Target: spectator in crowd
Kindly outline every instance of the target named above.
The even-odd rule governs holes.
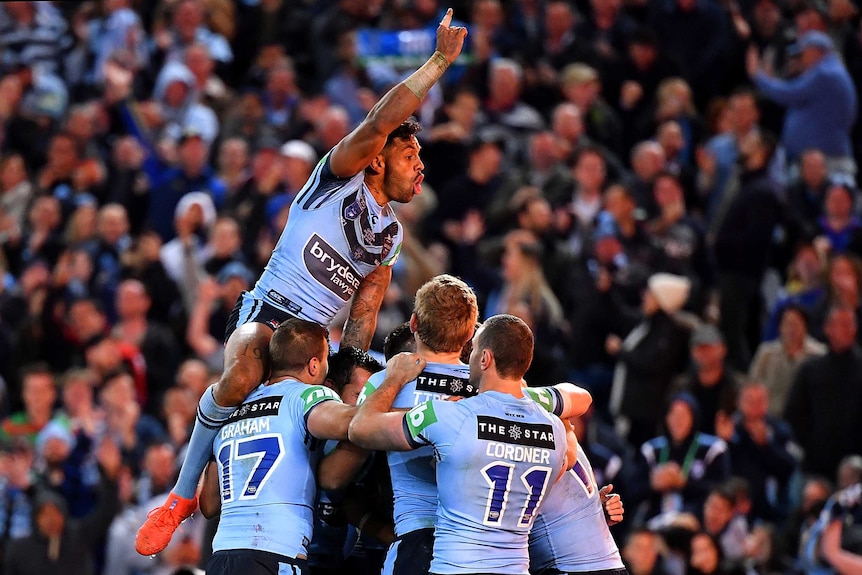
[[[22,387],[21,395],[24,407],[23,411],[17,412],[4,419],[0,428],[0,437],[6,440],[22,440],[33,445],[39,432],[47,425],[54,415],[54,405],[57,398],[57,391],[54,376],[49,366],[45,364],[32,364],[22,369],[21,377]]]
[[[2,70],[4,74],[14,71],[22,66],[38,66],[55,75],[62,75],[65,56],[71,45],[71,39],[68,33],[68,24],[55,6],[50,3],[28,2],[8,3],[0,8],[0,52],[2,52]]]
[[[811,240],[817,235],[817,222],[822,214],[824,206],[824,200],[830,181],[825,154],[818,149],[808,148],[801,153],[799,161],[799,177],[787,187],[787,200],[789,215],[792,221],[791,231],[802,240]]]
[[[757,129],[760,115],[755,93],[750,90],[742,89],[733,93],[728,100],[728,119],[730,130],[712,137],[698,155],[698,162],[706,181],[702,183],[703,188],[701,193],[706,195],[706,213],[708,221],[712,219],[721,204],[740,152],[740,144],[744,138]]]
[[[713,223],[715,231],[714,246],[721,310],[719,323],[728,343],[728,361],[736,370],[745,370],[749,365],[755,342],[759,340],[759,331],[756,320],[762,307],[759,286],[767,267],[771,250],[773,230],[780,221],[779,187],[766,171],[777,145],[772,137],[762,132],[752,132],[740,143],[741,172],[736,183],[738,192],[725,194]]]
[[[8,573],[19,573],[23,575],[36,575],[56,570],[61,565],[64,572],[76,575],[86,575],[94,571],[94,546],[106,533],[113,517],[119,510],[117,491],[117,477],[121,464],[120,452],[116,445],[107,440],[98,449],[97,457],[102,478],[98,505],[89,515],[77,520],[69,518],[66,503],[55,493],[47,491],[41,493],[34,499],[33,510],[34,532],[27,537],[10,542],[6,550],[4,560],[4,571]]]
[[[838,464],[845,454],[862,453],[860,420],[851,414],[851,406],[862,405],[862,382],[857,381],[862,367],[862,354],[856,341],[857,324],[854,311],[846,307],[834,306],[829,311],[824,328],[830,350],[826,355],[809,359],[801,365],[792,384],[785,408],[785,417],[805,454],[802,464],[802,471],[831,478],[835,476]]]
[[[696,400],[688,393],[679,393],[670,398],[664,420],[665,433],[643,444],[637,457],[635,482],[636,490],[635,500],[640,506],[637,512],[642,520],[652,519],[658,515],[683,512],[698,514],[712,488],[720,484],[730,476],[730,460],[725,443],[717,437],[698,432],[699,409]]]
[[[705,232],[699,220],[690,213],[687,207],[682,186],[678,178],[669,172],[660,172],[655,176],[652,193],[659,214],[646,225],[652,241],[657,246],[659,253],[657,268],[663,271],[687,277],[692,285],[688,308],[699,312],[705,308],[708,295],[713,288],[714,274],[706,244]]]
[[[850,130],[856,118],[857,110],[857,97],[853,83],[830,37],[821,31],[813,30],[802,33],[793,48],[799,55],[801,74],[790,81],[769,76],[762,67],[756,49],[749,49],[747,57],[747,69],[758,90],[787,109],[781,141],[790,161],[796,162],[804,150],[814,148],[823,152],[832,173],[840,172],[852,177],[857,172],[851,149]]]
[[[660,536],[655,532],[646,528],[635,528],[627,537],[626,542],[621,551],[626,567],[631,575],[668,575],[669,571],[660,552],[662,544]]]
[[[704,99],[712,96],[718,91],[722,78],[721,72],[724,68],[725,57],[730,41],[730,34],[727,19],[717,5],[699,0],[667,0],[651,6],[649,17],[649,24],[655,31],[659,39],[660,47],[668,54],[674,55],[678,60],[683,77]]]
[[[168,171],[163,177],[163,182],[152,189],[150,195],[147,222],[166,242],[175,236],[170,220],[165,218],[163,214],[172,214],[184,195],[193,192],[203,192],[209,195],[216,207],[222,206],[225,199],[225,187],[207,164],[207,144],[200,133],[195,131],[185,131],[178,141],[178,166]]]
[[[766,387],[755,381],[746,383],[741,389],[738,402],[738,409],[731,418],[724,419],[717,427],[717,433],[729,446],[732,474],[747,481],[752,503],[749,519],[753,522],[765,521],[778,524],[785,519],[785,512],[789,507],[789,485],[790,479],[797,466],[798,448],[793,444],[789,426],[782,420],[768,414],[769,398]]]
[[[752,380],[761,382],[767,390],[769,401],[769,414],[776,417],[782,416],[792,383],[799,368],[807,359],[824,355],[827,349],[825,345],[819,342],[809,335],[808,330],[809,316],[802,307],[790,303],[781,310],[779,329],[779,336],[777,340],[762,343],[757,349],[749,370],[749,376]]]
[[[721,331],[711,324],[702,324],[695,329],[690,338],[691,369],[674,383],[675,389],[688,391],[697,399],[700,410],[700,417],[697,429],[706,433],[715,434],[718,420],[728,417],[735,411],[739,386],[743,377],[726,363],[727,347]]]
[[[116,307],[118,319],[112,331],[120,340],[137,347],[140,351],[146,365],[148,402],[147,409],[150,414],[156,414],[162,402],[162,397],[177,370],[178,362],[177,352],[178,344],[173,334],[167,326],[148,318],[148,313],[151,307],[151,300],[144,284],[138,280],[130,279],[122,281],[117,289]]]
[[[859,508],[862,503],[862,482],[858,481],[834,495],[824,512],[826,516],[821,521],[828,522],[824,529],[820,545],[823,557],[827,563],[839,573],[851,573],[862,568],[862,550],[856,537],[860,525]]]
[[[565,100],[576,105],[582,115],[586,134],[595,143],[605,147],[612,153],[618,155],[622,153],[622,129],[620,121],[615,112],[601,97],[602,87],[598,71],[584,63],[575,63],[567,66],[561,73],[561,89]]]
[[[637,446],[654,437],[658,431],[655,422],[660,418],[672,379],[684,369],[689,332],[676,315],[683,307],[690,293],[690,283],[686,278],[662,273],[650,276],[641,307],[642,320],[622,339],[616,335],[609,335],[605,344],[607,352],[616,358],[616,367],[610,401],[610,409],[616,420],[618,429],[631,445]]]

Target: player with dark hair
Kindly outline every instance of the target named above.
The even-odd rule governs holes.
[[[206,570],[210,575],[293,573],[303,572],[306,566],[307,547],[312,535],[316,491],[315,473],[322,454],[323,439],[344,440],[356,407],[344,405],[335,392],[324,385],[328,363],[328,331],[317,323],[291,318],[277,327],[270,341],[272,374],[269,382],[260,386],[232,413],[214,441],[210,452],[215,459],[214,477],[207,478],[201,500],[202,511],[208,518],[220,513],[220,521],[213,543],[213,553]]]
[[[252,290],[241,295],[227,325],[223,376],[201,397],[195,426],[176,486],[162,506],[152,511],[136,536],[136,551],[147,556],[165,549],[177,527],[197,507],[195,492],[216,434],[235,408],[269,375],[269,340],[277,326],[292,316],[326,326],[343,306],[353,299],[341,344],[365,349],[369,348],[379,309],[401,247],[403,232],[389,202],[409,202],[421,189],[424,165],[419,158],[420,147],[415,135],[421,126],[409,116],[460,53],[467,31],[464,27],[450,26],[453,12],[449,9],[437,29],[437,50],[419,69],[384,95],[359,126],[322,158],[292,204],[290,217],[263,273]]]

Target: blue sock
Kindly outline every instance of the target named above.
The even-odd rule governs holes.
[[[206,390],[201,398],[193,431],[190,438],[185,459],[183,463],[173,492],[177,495],[184,498],[191,498],[195,495],[201,474],[212,455],[213,442],[219,430],[236,407],[224,407],[217,404],[213,395],[213,385]]]

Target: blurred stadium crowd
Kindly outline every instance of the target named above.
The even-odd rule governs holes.
[[[482,317],[509,312],[528,321],[538,341],[528,384],[575,381],[593,392],[595,408],[580,432],[601,484],[613,482],[626,500],[627,518],[615,531],[632,575],[703,573],[833,573],[817,548],[824,514],[861,524],[859,493],[826,503],[834,491],[862,482],[862,224],[856,176],[862,150],[856,98],[862,79],[862,21],[854,0],[451,0],[457,20],[469,27],[468,48],[418,110],[426,178],[421,195],[396,209],[405,230],[404,248],[381,312],[372,350],[380,352],[385,335],[408,319],[416,288],[443,271],[467,280],[480,298]],[[279,237],[293,199],[320,158],[362,119],[381,94],[427,57],[445,3],[435,0],[105,0],[98,2],[10,2],[0,5],[0,452],[0,535],[7,574],[42,573],[60,563],[64,573],[174,573],[206,562],[208,529],[199,518],[156,560],[134,556],[130,540],[145,514],[173,483],[201,394],[220,374],[225,321],[240,292],[251,287]],[[846,550],[862,554],[862,532],[847,527]],[[710,566],[697,531],[724,561]],[[75,544],[50,545],[60,531]]]

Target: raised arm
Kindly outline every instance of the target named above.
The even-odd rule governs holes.
[[[386,376],[380,387],[368,396],[366,400],[360,405],[349,427],[349,438],[351,442],[365,449],[380,450],[409,450],[413,448],[404,432],[404,412],[389,412],[396,397],[406,383],[416,378],[425,366],[427,362],[415,353],[402,353],[395,356],[387,363]]]
[[[370,346],[376,328],[377,316],[391,279],[392,269],[389,265],[380,265],[367,275],[361,282],[354,295],[349,314],[342,336],[340,344],[344,346],[351,346],[367,351]]]
[[[409,117],[418,106],[430,89],[439,79],[460,53],[467,33],[466,27],[450,26],[453,14],[451,7],[438,25],[436,51],[419,69],[406,79],[391,89],[380,99],[360,125],[335,146],[330,157],[330,167],[334,175],[341,177],[352,176],[364,170],[384,147],[388,135]]]

